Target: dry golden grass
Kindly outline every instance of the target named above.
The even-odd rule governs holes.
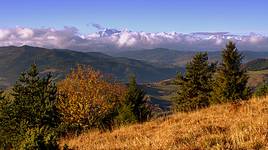
[[[61,145],[67,144],[70,148],[83,150],[92,149],[133,149],[137,150],[142,149],[217,149],[268,149],[268,97],[261,99],[254,99],[237,104],[228,104],[212,106],[212,107],[198,111],[189,113],[179,113],[141,124],[137,124],[119,128],[114,130],[113,132],[101,133],[97,131],[92,131],[81,135],[77,137],[71,137],[60,140]]]

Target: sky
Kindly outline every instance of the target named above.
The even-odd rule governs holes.
[[[244,50],[249,50],[268,51],[268,0],[1,0],[0,11],[0,46],[6,46],[13,45],[17,46],[26,45],[50,48],[66,48],[74,50],[91,51],[129,50],[159,48],[165,48],[181,50],[218,50],[224,46],[226,42],[231,40],[237,43],[239,47]]]
[[[127,28],[134,31],[157,32],[169,32],[174,31],[182,33],[201,32],[214,32],[225,31],[237,34],[254,32],[268,35],[268,0],[226,0],[222,1],[218,0],[130,0],[56,0],[1,0],[0,11],[0,28],[9,28],[18,26],[35,28],[46,27],[51,27],[60,29],[66,26],[71,26],[75,27],[82,33],[88,33],[97,31],[91,24],[99,24],[105,27],[121,29]]]

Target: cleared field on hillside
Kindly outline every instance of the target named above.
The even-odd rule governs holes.
[[[168,117],[164,117],[142,124],[136,124],[116,129],[112,132],[102,133],[98,131],[90,131],[77,137],[72,137],[61,139],[61,145],[67,144],[70,148],[83,150],[90,149],[268,149],[268,97],[261,99],[253,99],[236,104],[232,104],[216,105],[199,111],[188,113],[177,113]]]
[[[143,87],[149,97],[151,102],[155,105],[156,105],[161,108],[161,109],[165,111],[170,110],[171,106],[171,100],[173,96],[174,98],[176,91],[176,85],[174,85],[173,80],[163,80],[163,81],[155,83],[148,84],[144,84]]]
[[[259,84],[265,82],[263,81],[267,80],[268,76],[268,70],[262,70],[258,71],[248,71],[249,77],[248,83],[250,85],[248,86],[255,87]]]

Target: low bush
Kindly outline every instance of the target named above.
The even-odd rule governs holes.
[[[129,105],[123,105],[116,111],[118,111],[118,115],[115,118],[115,124],[119,126],[121,125],[130,124],[128,123],[133,123],[137,122],[138,119],[137,118],[133,112],[132,107]]]
[[[267,95],[268,93],[268,82],[266,82],[257,86],[255,92],[254,91],[254,96],[258,97],[262,97]]]
[[[57,150],[59,149],[59,145],[57,143],[57,138],[56,133],[51,130],[48,129],[50,128],[41,127],[43,128],[37,128],[29,129],[26,133],[23,140],[20,145],[20,149],[25,150],[32,150],[36,149],[41,150]]]

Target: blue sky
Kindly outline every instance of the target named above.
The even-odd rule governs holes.
[[[268,34],[268,0],[225,0],[223,1],[217,0],[145,0],[90,0],[18,0],[2,0],[0,7],[0,28],[9,28],[18,26],[38,28],[43,27],[63,28],[65,26],[73,26],[79,29],[80,33],[87,33],[97,31],[91,24],[96,23],[105,27],[116,28],[126,28],[135,31],[158,32],[164,31],[168,32],[173,31],[185,33],[196,32],[205,32],[226,31],[238,34],[243,33],[255,32]]]

